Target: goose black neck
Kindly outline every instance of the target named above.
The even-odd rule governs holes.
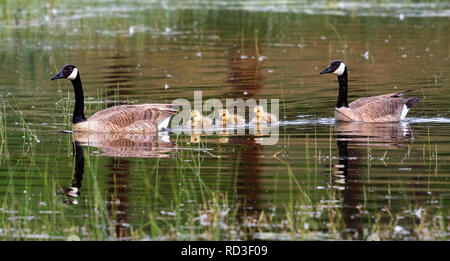
[[[339,164],[342,165],[344,165],[339,168],[343,171],[343,175],[346,176],[347,176],[348,159],[349,158],[347,146],[348,145],[348,141],[343,139],[348,139],[348,137],[344,136],[338,135],[337,143],[339,159]]]
[[[84,99],[81,81],[80,74],[78,73],[76,77],[72,82],[74,88],[75,96],[75,105],[72,122],[75,124],[81,122],[86,121],[86,119],[84,115]]]
[[[344,72],[342,75],[338,76],[339,86],[339,93],[336,106],[337,108],[346,107],[348,108],[347,94],[348,84],[347,72],[347,68],[345,68]]]
[[[72,187],[81,188],[81,182],[83,178],[84,168],[84,155],[83,148],[78,141],[75,141],[73,145],[74,145],[75,155],[76,160],[75,163],[75,169],[73,178],[71,184]]]

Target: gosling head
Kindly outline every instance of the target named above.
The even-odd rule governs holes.
[[[224,109],[223,109],[219,111],[219,113],[223,121],[225,121],[229,118],[229,114],[230,114],[228,110]]]
[[[320,72],[320,74],[331,73],[335,74],[338,76],[339,76],[343,75],[346,69],[346,65],[342,62],[337,60],[333,61],[331,61],[327,68]]]
[[[258,115],[262,115],[260,114],[264,113],[264,110],[262,106],[259,105],[254,107],[254,112]]]
[[[194,110],[192,111],[191,112],[191,120],[196,121],[198,121],[200,119],[201,115],[199,111],[195,110]]]
[[[68,79],[72,81],[76,79],[79,73],[78,70],[75,65],[64,65],[58,73],[50,79],[52,80],[64,78]]]

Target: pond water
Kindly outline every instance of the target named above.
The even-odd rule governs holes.
[[[326,3],[297,5],[289,0],[282,6],[265,1],[241,5],[235,2],[209,1],[205,4],[156,1],[152,2],[132,1],[126,4],[109,1],[70,4],[63,1],[27,7],[19,0],[14,7],[3,4],[0,35],[0,95],[1,102],[0,189],[0,239],[59,240],[74,239],[89,240],[362,240],[448,240],[450,228],[450,84],[449,5],[444,3],[372,7],[368,5],[343,4],[336,6]],[[276,144],[264,145],[256,135],[177,134],[171,129],[166,135],[130,137],[88,137],[70,131],[74,97],[70,81],[49,81],[63,64],[74,64],[79,68],[83,83],[87,117],[101,109],[119,104],[170,103],[179,98],[194,102],[194,91],[202,91],[202,99],[279,99],[279,135]],[[404,95],[421,99],[403,122],[386,124],[340,123],[333,119],[338,83],[334,76],[318,74],[333,59],[345,60],[349,70],[349,100],[407,89],[416,89]]]

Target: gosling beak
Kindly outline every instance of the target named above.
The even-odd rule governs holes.
[[[331,73],[332,71],[331,67],[327,67],[327,68],[320,72],[320,74]]]
[[[59,72],[54,76],[50,79],[53,80],[63,78],[65,77],[63,76],[61,71]]]

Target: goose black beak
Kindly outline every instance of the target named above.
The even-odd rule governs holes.
[[[331,73],[332,72],[331,69],[332,71],[331,67],[327,67],[327,68],[320,72],[320,74]]]
[[[63,78],[65,77],[63,76],[61,71],[59,72],[54,76],[50,79],[53,80]]]

